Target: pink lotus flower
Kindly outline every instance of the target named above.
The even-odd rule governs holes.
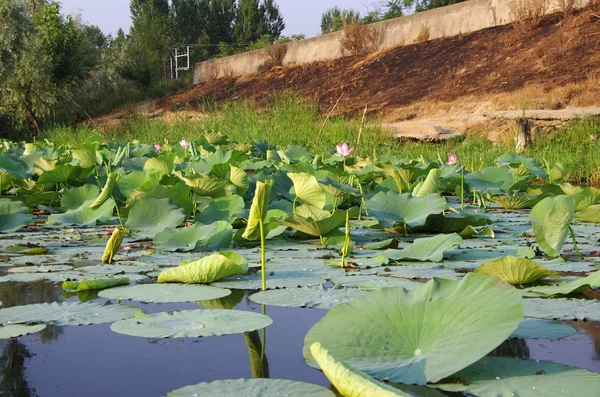
[[[459,161],[458,157],[454,154],[450,154],[448,157],[447,165],[454,165],[459,163]]]
[[[185,149],[188,149],[191,145],[189,141],[187,139],[183,139],[179,142],[181,146],[182,147]]]
[[[154,145],[155,150],[160,151],[161,149],[161,145],[157,143],[155,144]]]
[[[352,155],[356,147],[351,147],[350,149],[348,145],[345,141],[344,143],[336,145],[336,149],[338,154],[342,155],[343,157],[347,157]]]

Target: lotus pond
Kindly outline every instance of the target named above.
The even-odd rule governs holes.
[[[73,148],[46,142],[28,143],[0,142],[0,342],[2,346],[0,394],[22,396],[94,395],[245,396],[432,396],[455,395],[498,396],[596,396],[600,387],[600,247],[600,189],[566,184],[564,167],[508,153],[498,158],[496,166],[470,172],[454,155],[445,160],[402,159],[389,155],[360,159],[345,145],[328,154],[313,155],[300,147],[277,148],[265,142],[237,143],[220,134],[206,134],[204,141],[156,144],[90,142]]]

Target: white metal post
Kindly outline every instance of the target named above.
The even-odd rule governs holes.
[[[178,79],[178,70],[179,72],[178,63],[178,50],[176,47],[175,52],[175,78]]]

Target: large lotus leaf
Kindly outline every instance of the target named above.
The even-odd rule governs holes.
[[[20,202],[7,199],[0,199],[0,232],[9,233],[14,232],[22,227],[29,225],[34,217],[29,213],[29,209],[25,205]]]
[[[196,220],[204,224],[210,224],[219,221],[225,221],[230,222],[243,217],[245,212],[244,207],[245,206],[243,198],[238,195],[234,195],[230,196],[222,197],[211,200],[206,208],[200,214],[196,216]]]
[[[267,289],[288,288],[303,286],[314,286],[326,283],[326,276],[318,274],[316,275],[303,272],[278,272],[276,273],[269,273],[267,280]],[[228,277],[220,281],[213,283],[213,285],[223,288],[251,290],[261,289],[261,276],[259,272],[254,274],[238,276]]]
[[[456,233],[446,235],[442,234],[433,237],[417,239],[409,246],[401,250],[395,249],[389,249],[383,252],[382,255],[394,260],[410,260],[425,261],[440,262],[443,258],[443,253],[454,248],[463,243],[463,239]]]
[[[78,146],[78,148],[72,151],[72,155],[73,159],[77,159],[79,164],[83,168],[91,168],[96,166],[97,154],[97,144],[85,144]]]
[[[496,195],[503,191],[508,191],[515,182],[515,176],[509,168],[501,166],[502,167],[488,167],[481,171],[474,172],[464,176],[465,182],[470,188],[484,193],[488,193],[492,195]]]
[[[438,214],[446,210],[447,200],[438,194],[430,194],[423,198],[416,198],[407,193],[400,195],[394,192],[379,192],[365,203],[370,215],[374,216],[383,227],[392,227],[398,223],[404,223],[410,227],[421,226],[425,224],[428,216],[434,214]]]
[[[144,164],[143,171],[146,173],[157,173],[161,175],[170,175],[174,168],[174,160],[173,156],[169,155],[163,155],[148,159]]]
[[[278,223],[289,216],[286,212],[276,209],[272,209],[267,211],[263,227],[265,235],[265,239],[272,239],[284,233],[287,227]],[[238,230],[234,237],[234,241],[239,242],[243,242],[251,238],[245,238],[247,228],[245,227]],[[260,240],[259,229],[255,229],[255,233],[247,237],[257,237],[252,240]]]
[[[139,309],[131,306],[116,304],[112,304],[108,301],[104,303],[94,302],[89,303],[71,302],[58,302],[33,304],[0,309],[0,324],[31,323],[43,323],[61,326],[71,325],[74,326],[81,325],[98,324],[108,322],[112,322],[135,316]]]
[[[135,191],[148,191],[159,184],[162,175],[157,172],[133,171],[123,177],[118,181],[119,190],[124,196],[129,197]]]
[[[259,378],[255,379],[221,380],[196,384],[174,390],[167,394],[167,397],[204,397],[225,396],[248,397],[279,397],[283,396],[292,397],[334,397],[333,393],[322,386],[301,382],[279,379],[268,379]]]
[[[226,277],[246,273],[248,269],[248,265],[244,258],[237,254],[225,251],[210,255],[191,262],[185,261],[176,267],[163,270],[158,277],[158,283],[183,283],[187,284],[208,283],[219,280]]]
[[[73,225],[83,226],[90,225],[95,225],[98,220],[107,219],[113,215],[114,203],[113,199],[105,202],[98,208],[94,210],[88,207],[96,200],[92,199],[84,202],[79,208],[60,214],[53,214],[49,216],[47,222],[50,224]]]
[[[515,210],[527,208],[531,208],[536,202],[536,200],[531,198],[528,196],[502,195],[500,195],[491,197],[491,201],[499,205],[505,209]]]
[[[452,378],[461,380],[456,384],[440,384],[435,386],[448,391],[458,391],[477,396],[484,397],[509,396],[529,397],[582,396],[590,396],[597,395],[600,388],[600,374],[562,364],[513,358],[495,357],[487,357],[456,373]]]
[[[76,170],[81,169],[70,164],[60,164],[62,165],[57,165],[54,169],[43,172],[38,179],[38,184],[54,184],[63,183],[67,181]]]
[[[272,323],[271,318],[265,315],[247,311],[229,310],[216,310],[191,310],[175,311],[171,313],[164,312],[138,316],[113,323],[110,329],[118,333],[148,338],[180,338],[189,337],[193,338],[241,333],[264,328]]]
[[[129,285],[130,283],[130,279],[126,277],[117,278],[111,277],[105,277],[103,278],[87,279],[83,279],[79,281],[67,281],[63,282],[63,289],[72,290],[78,292],[90,290],[100,290],[114,287],[118,286]]]
[[[346,214],[346,210],[337,210],[332,213],[307,205],[301,205],[296,208],[296,214],[289,217],[280,223],[284,225],[312,236],[324,236],[330,232],[341,227],[345,224]],[[353,207],[350,211],[350,217],[358,216],[358,208]]]
[[[147,198],[136,201],[129,212],[127,221],[125,225],[127,229],[137,231],[139,236],[148,237],[153,237],[160,232],[168,228],[174,228],[183,223],[185,216],[183,210],[170,203],[169,199],[164,199]]]
[[[430,170],[428,175],[426,179],[415,187],[412,192],[413,197],[425,197],[429,194],[439,193],[440,191],[439,187],[440,183],[440,177],[442,170],[438,168]]]
[[[32,173],[28,166],[23,161],[11,158],[8,154],[0,154],[0,175],[9,175],[13,178],[17,180],[26,179],[32,176]]]
[[[530,175],[539,177],[542,179],[547,179],[548,175],[543,169],[539,163],[533,158],[525,157],[508,152],[496,159],[496,163],[500,165],[512,166],[513,167],[521,165],[525,168]]]
[[[333,198],[339,199],[344,197],[349,194],[354,195],[358,195],[359,193],[358,189],[356,189],[348,185],[340,183],[327,177],[327,178],[319,180],[319,183],[323,189],[329,193]]]
[[[10,273],[38,273],[59,272],[68,271],[73,269],[73,266],[65,265],[41,265],[39,266],[27,266],[12,268],[7,271]]]
[[[573,281],[567,282],[562,282],[554,286],[546,286],[532,287],[527,289],[528,292],[532,292],[546,296],[565,295],[583,292],[583,291],[587,289],[600,287],[600,270],[590,274],[586,277],[579,278]]]
[[[551,256],[558,256],[563,245],[569,233],[570,225],[574,215],[575,207],[575,201],[573,196],[559,196],[557,197],[547,197],[534,206],[531,212],[532,225],[536,240],[542,250],[547,254]]]
[[[356,397],[375,396],[380,397],[403,396],[411,396],[403,392],[375,379],[362,371],[359,371],[346,364],[335,359],[327,350],[323,348],[319,342],[316,342],[310,346],[311,353],[321,369],[337,390],[343,397]]]
[[[304,349],[305,360],[313,359],[308,348],[315,342],[320,342],[334,357],[374,377],[407,384],[424,384],[428,382],[436,382],[475,362],[496,347],[512,334],[523,318],[520,293],[499,278],[470,273],[460,281],[435,278],[423,285],[410,291],[403,288],[383,288],[330,310],[306,335]]]
[[[189,227],[174,229],[166,229],[156,235],[153,240],[155,249],[165,251],[189,251],[200,248],[215,250],[229,247],[232,240],[232,227],[228,222],[220,221],[209,225],[195,224]]]
[[[240,168],[230,165],[230,174],[229,179],[232,184],[236,187],[236,193],[243,196],[249,188],[248,175],[245,171]]]
[[[250,299],[256,303],[268,305],[288,307],[306,307],[328,309],[343,303],[349,302],[355,298],[363,295],[366,293],[358,289],[338,287],[330,288],[326,288],[321,285],[311,287],[289,288],[259,292],[250,296]]]
[[[226,179],[215,178],[204,174],[193,174],[188,177],[184,177],[179,171],[174,171],[173,174],[177,175],[182,180],[191,188],[193,192],[199,196],[204,196],[216,198],[233,194],[232,184]]]
[[[190,302],[217,299],[224,297],[230,294],[230,290],[208,286],[198,285],[164,284],[139,284],[130,286],[110,289],[99,292],[100,297],[123,300],[124,299],[150,303]]]
[[[324,208],[326,201],[326,195],[323,189],[317,180],[315,176],[307,173],[289,173],[288,177],[292,180],[296,196],[302,200],[305,203],[320,209]]]
[[[142,263],[124,264],[122,261],[120,265],[94,265],[81,267],[76,270],[86,273],[95,274],[109,274],[128,273],[140,273],[149,272],[159,267],[151,264]],[[131,280],[135,280],[132,277]],[[127,277],[131,276],[128,274]]]
[[[600,301],[596,300],[574,299],[539,299],[523,299],[523,304],[525,315],[530,317],[550,319],[573,320],[575,319],[580,320],[600,321]]]
[[[576,211],[582,211],[587,208],[596,204],[600,201],[600,189],[592,187],[588,187],[583,189],[578,192],[574,193],[577,201]],[[569,190],[563,188],[564,184],[560,186],[565,190]],[[564,192],[568,195],[572,195],[566,192]]]
[[[525,318],[511,336],[512,338],[531,339],[557,339],[566,337],[576,333],[576,329],[569,325],[561,322],[534,318]]]
[[[255,194],[252,202],[249,214],[248,223],[246,229],[243,234],[243,238],[250,240],[256,240],[260,238],[260,225],[263,224],[263,234],[264,232],[264,223],[266,219],[270,194],[273,185],[273,181],[268,181],[264,183],[257,180]]]
[[[68,189],[70,190],[65,191],[61,199],[61,207],[65,210],[75,210],[79,208],[87,201],[91,200],[95,200],[98,196],[100,191],[98,186],[90,184],[86,184],[79,187]]]
[[[372,291],[384,287],[396,287],[401,286],[408,290],[416,288],[422,284],[399,277],[383,277],[376,275],[365,275],[363,276],[344,276],[331,279],[331,282],[346,287],[353,287],[361,290]]]
[[[38,332],[46,328],[45,324],[26,325],[20,324],[16,324],[12,325],[5,325],[0,327],[0,339],[9,339],[15,337],[26,335]]]
[[[547,269],[536,262],[529,259],[506,256],[495,260],[482,263],[474,272],[489,275],[495,275],[513,285],[518,285],[527,284],[547,277],[554,278],[559,278],[559,275]]]
[[[575,213],[575,219],[584,222],[589,222],[600,223],[600,204],[598,204],[589,206],[582,210]]]

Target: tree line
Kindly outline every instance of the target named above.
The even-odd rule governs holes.
[[[170,56],[172,49],[185,44],[202,45],[192,48],[192,63],[254,46],[259,42],[265,45],[279,39],[285,25],[277,4],[272,0],[129,0],[132,25],[127,35],[121,28],[114,36],[104,34],[98,27],[84,23],[77,17],[62,15],[59,2],[48,0],[1,0],[0,5],[0,136],[18,139],[33,134],[41,135],[45,127],[56,125],[66,125],[107,112],[122,104],[162,95],[181,83],[169,81],[170,69]]]

